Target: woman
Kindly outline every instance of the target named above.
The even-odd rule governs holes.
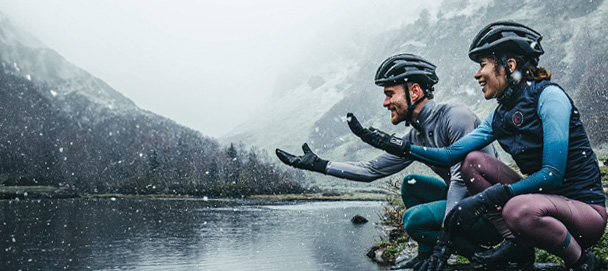
[[[435,65],[420,56],[405,53],[392,56],[383,61],[377,70],[374,83],[381,87],[385,96],[383,106],[391,112],[390,121],[395,125],[405,122],[413,127],[403,139],[414,144],[437,147],[447,147],[477,127],[481,122],[473,112],[461,105],[438,104],[434,102],[435,85],[439,80]],[[440,178],[416,174],[409,174],[403,178],[401,189],[401,197],[407,209],[403,215],[403,226],[408,235],[418,243],[418,254],[415,258],[397,262],[391,269],[411,268],[421,264],[431,256],[434,248],[445,233],[441,231],[444,218],[455,204],[469,194],[460,173],[460,163],[445,167],[429,166]],[[276,148],[276,154],[281,162],[299,169],[309,170],[354,181],[369,182],[397,173],[411,165],[415,160],[409,157],[397,156],[385,153],[366,162],[346,161],[328,161],[317,156],[306,143],[302,146],[304,153],[300,157]],[[477,252],[485,251],[488,246],[499,244],[502,238],[487,219],[480,219],[478,224],[454,242],[454,253],[470,259]],[[498,158],[497,150],[491,145],[482,150]]]
[[[481,66],[474,76],[481,86],[485,99],[498,99],[498,107],[476,129],[447,148],[428,148],[407,143],[396,146],[386,134],[374,129],[357,129],[357,125],[349,123],[354,133],[373,146],[440,165],[451,165],[463,159],[461,173],[471,196],[459,202],[446,217],[445,227],[454,234],[465,231],[484,214],[497,217],[495,225],[506,239],[500,246],[487,252],[475,254],[472,261],[476,267],[490,267],[507,263],[525,245],[541,248],[559,256],[571,270],[593,270],[599,266],[599,261],[593,253],[584,250],[600,240],[606,226],[605,196],[602,188],[598,164],[574,103],[558,85],[550,82],[551,76],[544,68],[538,66],[539,56],[544,53],[540,43],[542,35],[526,26],[512,22],[496,22],[483,28],[474,39],[469,50],[469,57]],[[511,155],[525,177],[519,174],[495,158],[476,151],[494,141],[498,141],[503,149]],[[446,257],[436,257],[435,262]]]

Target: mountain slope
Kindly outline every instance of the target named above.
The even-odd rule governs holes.
[[[254,193],[268,193],[297,192],[302,190],[293,175],[270,164],[254,149],[246,152],[241,145],[222,147],[218,142],[162,116],[140,109],[131,101],[99,79],[68,62],[54,51],[41,45],[37,40],[13,27],[4,16],[0,13],[0,131],[0,185],[37,185],[70,186],[77,192],[98,193],[110,192],[133,193],[175,193],[218,195],[246,195]]]
[[[354,112],[365,126],[374,126],[398,135],[404,135],[410,128],[389,125],[389,113],[382,108],[383,95],[381,89],[372,83],[377,66],[390,55],[407,52],[421,55],[437,65],[440,80],[436,88],[436,102],[462,104],[472,109],[482,119],[497,105],[495,101],[484,101],[473,75],[479,66],[468,59],[467,54],[470,41],[483,26],[498,20],[514,20],[530,26],[544,35],[542,42],[546,52],[541,58],[540,65],[546,67],[553,75],[553,80],[559,84],[575,99],[577,107],[581,110],[586,127],[596,151],[604,156],[608,154],[604,132],[608,127],[608,118],[604,113],[608,108],[608,97],[604,89],[607,84],[608,37],[603,29],[608,23],[608,3],[604,1],[587,1],[574,4],[557,0],[543,1],[461,1],[443,1],[440,10],[422,11],[419,18],[413,23],[386,31],[379,31],[375,39],[363,44],[351,44],[335,54],[335,58],[327,61],[320,67],[308,68],[314,72],[304,73],[299,66],[285,73],[277,83],[277,93],[263,110],[248,120],[246,125],[239,127],[221,141],[226,142],[242,142],[259,146],[272,153],[277,147],[296,153],[300,153],[300,145],[306,141],[322,158],[341,161],[371,159],[380,153],[364,144],[351,134],[345,123],[346,112]],[[312,89],[310,81],[325,83]],[[313,179],[333,179],[320,176],[312,174]],[[394,8],[408,8],[404,1],[403,6]]]
[[[0,14],[0,41],[2,45],[0,56],[6,70],[14,75],[24,77],[31,81],[39,83],[44,90],[40,93],[46,97],[53,98],[71,113],[80,114],[85,113],[95,115],[94,110],[101,110],[105,108],[122,111],[139,110],[134,103],[99,79],[68,62],[61,56],[54,51],[44,46],[34,37],[15,28],[4,15]],[[95,108],[87,108],[88,112],[79,112],[82,108],[74,107],[69,101],[71,96],[81,96],[91,101]]]

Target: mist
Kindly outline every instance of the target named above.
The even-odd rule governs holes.
[[[228,1],[188,1],[100,0],[80,1],[76,0],[54,1],[35,0],[23,1],[0,0],[0,11],[16,26],[36,37],[44,45],[54,50],[71,62],[106,82],[142,108],[167,117],[211,137],[222,137],[249,118],[252,113],[272,101],[272,94],[282,90],[273,88],[275,82],[282,72],[295,66],[306,66],[308,70],[315,70],[315,65],[328,61],[351,43],[365,42],[380,32],[414,21],[422,9],[436,9],[441,1],[408,4],[406,10],[400,1],[349,1],[343,0],[321,1],[283,1],[275,0],[253,1],[236,0]]]

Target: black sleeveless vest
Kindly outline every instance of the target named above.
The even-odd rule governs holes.
[[[539,82],[524,82],[515,87],[513,95],[506,101],[499,105],[495,111],[492,126],[495,135],[502,148],[512,156],[522,173],[527,175],[535,173],[542,168],[543,136],[542,122],[538,114],[538,100],[543,90],[550,85],[559,86],[548,81]],[[572,106],[569,128],[568,155],[564,179],[560,187],[547,191],[541,192],[561,195],[584,202],[605,205],[605,199],[601,183],[600,173],[596,157],[592,150],[578,111],[570,97],[566,94]]]

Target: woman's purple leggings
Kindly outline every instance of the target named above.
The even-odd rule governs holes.
[[[516,237],[522,241],[555,254],[563,259],[567,266],[573,265],[580,256],[582,251],[597,242],[603,234],[606,226],[606,210],[605,206],[584,203],[580,201],[566,198],[560,195],[546,194],[522,194],[512,198],[503,206],[502,216],[508,228]],[[476,194],[497,183],[511,184],[523,179],[518,173],[502,162],[491,156],[479,151],[475,151],[468,154],[462,163],[461,174],[470,194]]]

